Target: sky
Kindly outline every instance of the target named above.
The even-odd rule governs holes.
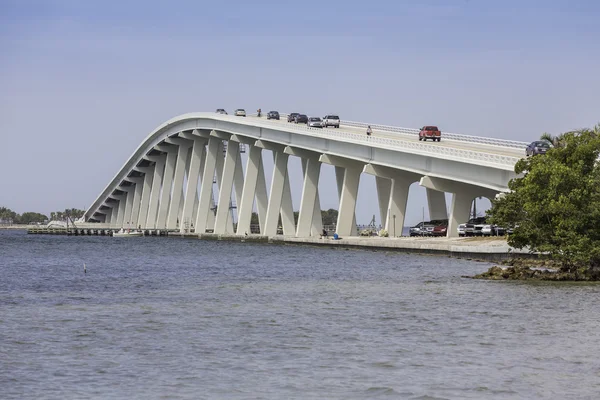
[[[593,0],[515,0],[493,1],[474,0],[314,1],[154,1],[0,0],[0,204],[17,212],[35,211],[46,213],[72,207],[85,209],[92,203],[141,142],[154,128],[174,116],[188,112],[238,108],[303,112],[312,115],[339,114],[342,119],[415,128],[427,124],[437,124],[443,131],[525,141],[537,139],[543,131],[555,134],[575,128],[590,127],[600,122],[600,23],[600,2]],[[357,207],[357,222],[365,224],[377,213],[374,178],[362,175]],[[321,208],[338,208],[333,169],[325,167],[321,175]],[[408,200],[407,225],[422,220],[424,190],[414,183]],[[290,163],[294,208],[299,209],[299,161]]]

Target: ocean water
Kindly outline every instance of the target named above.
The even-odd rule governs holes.
[[[369,251],[206,241],[163,237],[129,238],[42,236],[0,230],[0,399],[479,399],[597,399],[600,395],[600,286],[595,284],[499,282],[477,281],[460,277],[484,271],[491,265],[443,257]]]

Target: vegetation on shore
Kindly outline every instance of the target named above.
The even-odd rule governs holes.
[[[584,129],[565,133],[555,137],[541,136],[553,143],[553,147],[544,155],[537,155],[522,159],[515,165],[515,171],[519,176],[509,182],[509,192],[492,201],[488,216],[491,223],[513,228],[514,232],[508,238],[508,244],[517,249],[527,248],[531,251],[547,255],[552,263],[554,272],[531,269],[527,265],[536,266],[531,260],[524,260],[525,264],[513,265],[505,269],[495,267],[476,277],[488,279],[532,279],[573,280],[600,280],[600,124],[593,129]]]
[[[49,219],[47,215],[35,212],[26,212],[22,214],[19,214],[6,207],[0,207],[0,223],[7,224],[26,224],[43,223],[49,220],[66,220],[68,216],[72,219],[80,218],[86,211],[73,208],[62,211],[51,212]]]

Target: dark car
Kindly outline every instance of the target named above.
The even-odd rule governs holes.
[[[546,141],[535,141],[531,143],[526,147],[526,155],[529,156],[541,154],[545,154],[550,148],[550,144]]]
[[[430,139],[434,141],[441,141],[441,132],[438,128],[437,126],[426,126],[422,127],[419,133],[419,141],[425,141],[428,139]]]
[[[436,226],[432,224],[428,221],[429,222],[421,222],[414,226],[410,228],[409,233],[410,236],[429,236],[435,227]]]
[[[267,119],[269,120],[270,119],[280,120],[280,116],[278,112],[279,111],[269,111],[267,115]]]
[[[299,114],[295,116],[295,120],[293,121],[297,124],[299,123],[303,123],[307,124],[308,123],[308,119],[307,115],[301,114]]]
[[[295,121],[295,117],[300,114],[298,113],[290,113],[287,118],[287,122],[291,122]]]
[[[227,115],[227,113],[225,109],[222,109],[220,108],[216,110],[216,113],[223,114]]]
[[[447,232],[447,225],[445,224],[441,224],[443,225],[439,225],[435,226],[431,232],[431,236],[446,236]]]

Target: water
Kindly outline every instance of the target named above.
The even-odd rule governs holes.
[[[596,399],[600,391],[598,284],[543,284],[476,281],[459,277],[488,269],[488,264],[438,257],[379,252],[160,238],[127,238],[42,236],[0,231],[0,398],[7,399],[375,399]]]

